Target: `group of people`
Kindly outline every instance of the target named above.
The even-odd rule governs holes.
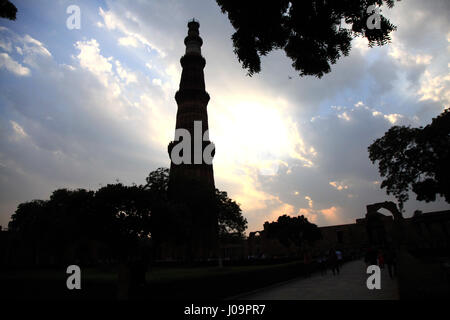
[[[333,275],[337,275],[340,273],[340,269],[342,265],[343,259],[343,255],[342,251],[333,249],[331,249],[327,252],[325,252],[321,255],[319,255],[317,260],[322,275],[325,275],[327,273],[327,269],[330,268],[333,274]]]
[[[385,249],[381,249],[381,248],[377,250],[371,247],[366,250],[365,259],[366,265],[379,265],[380,269],[384,269],[385,265],[387,266],[390,278],[392,278],[395,276],[396,262],[396,256],[394,251],[390,248]]]
[[[378,265],[380,269],[384,269],[386,265],[391,279],[396,275],[396,258],[395,251],[390,248],[382,248],[376,249],[370,246],[365,253],[364,259],[367,266],[372,265]],[[341,250],[337,249],[331,249],[318,255],[317,262],[321,275],[325,275],[330,268],[333,274],[339,276],[343,261],[343,254]],[[309,276],[311,272],[311,263],[313,260],[310,252],[305,252],[304,257],[305,275]]]

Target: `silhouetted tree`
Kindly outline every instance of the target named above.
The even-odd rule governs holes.
[[[161,167],[149,173],[149,174],[146,178],[146,184],[142,188],[147,189],[153,192],[157,195],[162,198],[167,199],[167,195],[169,178],[169,172],[170,172],[168,168]]]
[[[139,240],[143,240],[150,239],[153,225],[153,213],[151,200],[153,200],[148,191],[139,186],[126,186],[121,183],[107,185],[99,189],[95,194],[95,214],[98,221],[102,225],[100,229],[106,239],[114,246],[121,258],[126,258],[127,254],[131,251],[130,248],[135,247]]]
[[[39,263],[40,253],[43,247],[48,249],[52,244],[52,238],[50,233],[51,223],[50,216],[47,209],[49,201],[37,200],[32,201],[19,204],[8,225],[8,228],[10,232],[15,234],[18,243],[15,245],[19,246],[12,248],[16,251],[25,248],[30,251],[33,257],[33,263]]]
[[[47,204],[48,224],[47,229],[52,239],[55,255],[60,258],[63,257],[67,247],[73,244],[84,242],[92,238],[98,228],[96,224],[91,224],[94,206],[94,192],[83,189],[72,190],[64,189],[58,189],[53,192]]]
[[[242,235],[247,226],[247,220],[242,216],[242,212],[238,204],[228,197],[227,193],[216,189],[215,194],[216,207],[218,211],[218,215],[219,235],[223,235],[226,233],[238,233]],[[156,170],[151,172],[146,179],[147,184],[143,187],[152,191],[159,199],[163,199],[164,203],[160,204],[162,208],[168,201],[168,190],[169,174],[170,170],[167,168],[159,168]],[[166,221],[160,224],[163,225],[171,225],[175,228],[179,223],[183,224],[183,221],[189,221],[192,219],[184,219],[180,212],[183,212],[183,215],[192,214],[187,205],[179,204],[171,204],[169,209],[166,204],[166,209],[171,210],[176,221],[172,223]],[[164,215],[160,215],[160,219],[167,219]],[[178,232],[186,232],[188,226],[182,231]],[[186,186],[186,188],[190,188],[190,186]]]
[[[7,0],[0,0],[0,17],[2,18],[6,18],[12,20],[16,20],[16,17],[17,9],[14,4]]]
[[[215,191],[216,203],[216,207],[218,211],[219,237],[223,237],[227,234],[236,233],[242,238],[247,227],[247,221],[245,217],[243,217],[241,209],[239,205],[234,201],[228,197],[227,193],[216,189]]]
[[[450,203],[450,173],[449,169],[450,157],[450,110],[448,109],[432,120],[431,124],[424,127],[416,128],[401,126],[393,126],[386,132],[384,136],[374,141],[368,148],[370,159],[374,164],[377,160],[380,175],[385,178],[381,184],[381,188],[386,188],[387,194],[392,194],[398,199],[400,209],[408,199],[408,192],[412,190],[417,195],[416,199],[428,202],[436,200],[436,195],[442,196]]]
[[[92,219],[93,215],[93,210],[94,192],[81,189],[73,190],[59,189],[53,192],[49,200],[45,201],[37,200],[20,204],[19,205],[9,224],[9,229],[18,236],[21,242],[26,243],[29,248],[33,248],[36,257],[34,261],[38,262],[38,258],[43,251],[48,255],[54,257],[57,263],[63,261],[66,250],[69,246],[79,243],[88,239],[97,239],[96,234],[99,230],[99,225]]]
[[[146,179],[146,184],[142,187],[150,192],[152,200],[153,215],[152,220],[155,226],[152,234],[152,238],[158,247],[162,243],[170,243],[178,245],[184,244],[191,234],[192,228],[191,221],[192,210],[186,203],[172,203],[169,199],[168,192],[169,174],[170,172],[168,168],[161,167],[149,173]]]
[[[112,258],[126,258],[139,241],[149,239],[153,227],[152,214],[152,198],[149,191],[139,186],[125,186],[120,183],[115,184],[109,184],[95,192],[82,189],[73,190],[61,189],[55,190],[47,201],[37,200],[20,204],[13,215],[9,225],[9,229],[36,251],[42,250],[55,257],[57,261],[62,261],[69,247],[83,246],[87,247],[89,242],[99,241],[109,246],[115,254]],[[87,256],[86,252],[79,250],[82,255]]]
[[[288,248],[293,245],[300,249],[303,243],[313,244],[316,241],[322,238],[320,230],[316,225],[309,222],[307,218],[302,215],[294,217],[283,215],[278,217],[277,221],[264,223],[264,231],[268,238],[276,239],[284,246]]]
[[[8,229],[11,231],[20,232],[29,236],[32,237],[40,230],[45,226],[45,222],[49,222],[48,216],[46,216],[46,206],[48,201],[40,200],[32,200],[32,201],[19,204],[15,212],[11,217],[11,220],[8,225]]]
[[[240,61],[250,76],[261,71],[260,57],[275,49],[283,49],[293,62],[292,66],[299,72],[300,76],[313,75],[320,78],[331,70],[330,64],[334,64],[342,55],[347,56],[351,48],[351,40],[355,37],[360,36],[366,38],[369,42],[369,46],[383,45],[390,41],[390,33],[397,28],[380,14],[380,29],[375,27],[371,29],[367,27],[368,21],[374,25],[373,12],[367,9],[372,5],[381,5],[385,4],[392,9],[395,0],[338,0],[334,1],[316,0],[276,0],[266,1],[248,0],[244,1],[224,0],[216,0],[223,13],[227,13],[230,21],[236,31],[232,36],[234,51]]]
[[[193,216],[196,212],[186,203],[171,203],[168,199],[167,191],[169,172],[168,168],[159,168],[148,175],[145,185],[126,186],[120,183],[106,185],[95,192],[82,189],[73,190],[63,189],[55,190],[47,201],[36,200],[19,204],[9,223],[9,228],[23,246],[32,251],[37,263],[42,252],[54,257],[56,261],[63,262],[69,247],[89,246],[89,242],[97,241],[109,246],[113,253],[109,258],[117,258],[123,261],[134,255],[140,255],[137,251],[140,245],[150,241],[156,246],[168,239],[171,243],[182,244],[191,237]],[[221,233],[244,233],[247,223],[238,205],[228,197],[226,193],[217,190],[215,199],[219,213],[219,225]],[[86,256],[86,250],[78,250],[82,255]]]

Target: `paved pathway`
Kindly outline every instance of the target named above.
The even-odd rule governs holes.
[[[358,260],[344,264],[339,275],[334,276],[329,269],[326,275],[314,274],[308,278],[301,278],[297,279],[267,288],[239,297],[244,300],[331,300],[351,300],[355,299],[364,300],[391,300],[398,299],[398,292],[397,281],[395,279],[390,279],[387,268],[381,270],[381,290],[369,290],[366,285],[367,278],[371,275],[366,273],[366,266],[363,261]]]

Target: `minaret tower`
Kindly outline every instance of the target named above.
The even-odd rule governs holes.
[[[202,259],[215,255],[217,240],[217,214],[215,209],[214,196],[215,190],[212,161],[214,153],[214,145],[209,140],[207,107],[210,97],[205,90],[204,69],[206,62],[201,53],[202,39],[199,35],[199,23],[194,19],[188,23],[188,34],[184,41],[186,48],[185,54],[180,59],[182,71],[179,89],[174,96],[178,106],[176,120],[176,128],[175,141],[169,143],[168,150],[171,161],[169,181],[169,199],[175,203],[188,204],[190,213],[186,215],[184,223],[190,227],[189,235],[186,241],[188,248],[186,254],[192,258]],[[176,135],[180,130],[190,134],[190,156],[184,153],[186,149],[181,152],[174,153],[176,145],[184,141],[185,137],[180,138]],[[184,161],[180,163],[179,156],[185,156]],[[210,160],[204,158],[205,153],[210,155]]]

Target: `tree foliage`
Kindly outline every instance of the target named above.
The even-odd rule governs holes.
[[[156,246],[167,239],[180,245],[190,237],[193,212],[188,205],[181,203],[171,203],[168,199],[168,190],[169,168],[159,168],[150,173],[146,180],[146,184],[126,186],[121,183],[109,184],[100,188],[96,191],[59,189],[52,193],[49,200],[35,200],[19,204],[9,223],[9,230],[20,237],[22,241],[38,251],[43,248],[61,260],[68,247],[88,241],[99,241],[114,249],[114,258],[123,259],[132,254],[140,242],[151,239]],[[242,236],[248,221],[243,217],[240,207],[223,192],[216,189],[215,198],[217,206],[219,219],[219,235],[237,233]]]
[[[139,186],[126,186],[121,183],[111,184],[101,188],[95,192],[95,213],[96,225],[99,231],[114,242],[125,243],[132,243],[139,240],[149,238],[153,230],[154,208],[155,204],[152,200],[151,193]]]
[[[43,248],[61,261],[68,247],[85,244],[90,241],[100,241],[114,249],[116,254],[113,258],[122,258],[126,252],[140,240],[147,239],[152,230],[152,205],[149,201],[148,191],[136,186],[125,186],[120,183],[106,185],[95,192],[82,189],[73,190],[61,189],[55,190],[51,195],[49,200],[35,200],[23,203],[19,205],[9,224],[9,230],[15,234],[20,236],[23,241],[32,245],[38,244],[41,249]]]
[[[301,248],[302,244],[306,242],[310,244],[314,243],[317,240],[321,239],[321,233],[317,226],[317,225],[311,223],[302,215],[294,217],[283,215],[278,217],[277,221],[264,223],[264,231],[268,238],[276,239],[284,246],[288,248],[292,245],[296,246],[297,248]]]
[[[450,202],[450,174],[449,170],[450,156],[450,110],[446,109],[443,113],[433,119],[431,123],[423,128],[414,128],[402,126],[394,126],[387,131],[384,136],[374,141],[368,148],[370,160],[374,163],[378,161],[379,174],[385,178],[381,184],[381,188],[386,188],[386,192],[395,196],[401,209],[408,198],[408,193],[411,189],[416,195],[416,199],[427,202],[436,200],[437,195],[443,196],[447,202]]]
[[[217,189],[215,190],[216,200],[216,205],[218,212],[219,237],[222,237],[227,234],[236,233],[242,238],[247,227],[247,221],[245,217],[243,217],[241,209],[239,205],[233,200],[229,198],[227,193]]]
[[[311,75],[321,77],[331,70],[330,64],[334,64],[342,55],[346,56],[350,53],[352,39],[359,36],[367,39],[371,47],[375,45],[384,45],[390,41],[390,33],[397,28],[380,13],[380,28],[367,28],[367,22],[374,13],[367,9],[373,5],[381,6],[385,4],[392,9],[395,0],[335,0],[331,1],[321,0],[279,0],[265,1],[249,0],[245,1],[223,0],[216,0],[223,13],[227,14],[232,25],[236,31],[232,36],[234,51],[243,67],[248,70],[249,76],[261,71],[261,57],[276,49],[283,49],[288,57],[293,61],[292,66],[299,72],[300,76]]]
[[[216,189],[215,192],[215,199],[218,217],[219,236],[231,233],[238,233],[242,237],[247,227],[247,221],[243,215],[240,207],[236,202],[229,198],[227,193]],[[150,173],[146,179],[147,183],[145,187],[157,193],[160,199],[168,199],[169,168],[159,168],[158,169]],[[179,211],[184,211],[183,215],[187,214],[188,208],[179,204],[170,204],[171,210],[175,213]],[[181,205],[184,208],[177,208]],[[181,216],[179,220],[183,220]],[[183,219],[187,221],[191,219]],[[178,225],[175,222],[174,225]]]
[[[0,0],[0,17],[2,18],[6,18],[12,20],[16,20],[16,17],[17,9],[14,4],[7,0]]]
[[[142,187],[151,191],[160,197],[167,199],[168,186],[169,180],[169,174],[170,172],[168,168],[161,167],[149,173],[149,175],[146,178],[146,184]]]

